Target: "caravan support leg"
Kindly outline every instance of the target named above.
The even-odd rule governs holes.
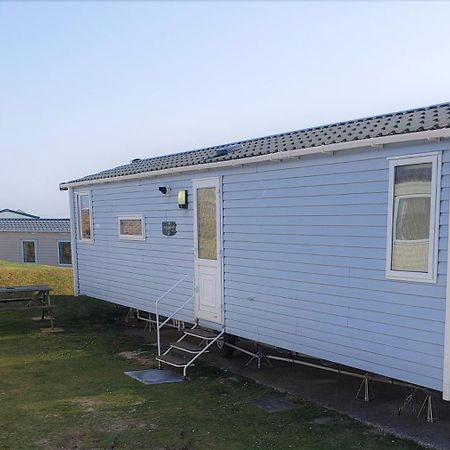
[[[253,355],[252,357],[246,364],[247,367],[251,367],[252,363],[256,360],[256,368],[260,369],[262,365],[262,362],[267,362],[270,367],[272,367],[272,364],[267,357],[261,350],[260,345],[259,343],[256,344],[257,350],[256,348],[256,353],[252,354]]]
[[[411,408],[414,413],[417,409],[418,405],[417,396],[417,388],[412,388],[410,392],[406,397],[401,406],[397,408],[397,412],[400,416],[403,410],[406,406],[407,406]]]
[[[427,415],[427,422],[432,423],[433,423],[437,420],[437,416],[435,414],[433,407],[432,399],[431,395],[427,394],[423,402],[417,415],[417,418],[421,418],[420,417],[422,413],[425,409],[426,407]]]
[[[364,402],[369,402],[369,401],[374,399],[374,396],[369,384],[369,380],[367,375],[365,378],[363,378],[356,395],[356,399],[360,399],[362,398],[361,394],[363,393],[363,398]]]

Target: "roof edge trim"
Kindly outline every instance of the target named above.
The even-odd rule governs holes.
[[[301,157],[302,156],[325,153],[325,154],[339,151],[371,147],[378,148],[390,144],[418,141],[424,140],[429,141],[437,141],[442,138],[450,138],[450,128],[442,128],[444,129],[431,130],[379,137],[365,139],[352,141],[291,150],[279,152],[239,159],[235,159],[216,162],[151,171],[144,172],[128,175],[75,182],[64,182],[59,185],[60,190],[65,190],[76,187],[111,183],[130,180],[148,178],[187,172],[202,171],[225,167],[231,167],[270,161],[278,161]]]

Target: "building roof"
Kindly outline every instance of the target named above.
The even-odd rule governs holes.
[[[25,212],[21,210],[14,210],[7,208],[0,210],[0,218],[34,218],[38,220],[39,216],[33,215]]]
[[[70,233],[70,219],[38,219],[0,219],[0,232],[49,232]]]
[[[292,150],[307,149],[326,146],[332,144],[345,143],[373,138],[450,128],[450,102],[436,105],[381,115],[316,127],[221,145],[180,153],[144,159],[137,159],[127,164],[93,174],[68,182],[72,183],[87,182],[97,180],[106,180],[119,177],[189,166],[194,166],[217,162],[242,159]]]

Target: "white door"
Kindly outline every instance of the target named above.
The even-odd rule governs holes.
[[[196,318],[202,319],[222,324],[222,277],[221,254],[221,211],[219,179],[215,178],[193,180],[194,220],[194,272],[195,276],[194,283],[195,310]]]

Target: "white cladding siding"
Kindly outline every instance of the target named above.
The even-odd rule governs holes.
[[[187,273],[188,277],[160,303],[162,313],[172,313],[178,306],[192,295],[193,251],[193,239],[192,210],[179,209],[175,200],[178,190],[189,188],[191,184],[190,178],[173,180],[147,180],[97,186],[91,190],[93,222],[93,243],[77,242],[79,293],[146,311],[154,311],[155,300],[163,294]],[[119,238],[118,229],[118,216],[137,215],[144,217],[145,229],[145,240],[124,240]],[[168,237],[163,235],[161,229],[162,221],[174,221],[178,224],[176,236]],[[192,301],[177,318],[192,321],[193,313]],[[164,195],[159,192],[158,186],[170,185],[172,191],[170,195]]]
[[[154,301],[184,274],[189,274],[189,279],[162,302],[170,312],[192,295],[193,243],[192,179],[223,176],[224,319],[226,331],[243,337],[437,389],[442,389],[442,380],[448,225],[450,163],[448,151],[443,154],[438,275],[437,284],[430,284],[385,280],[388,189],[388,157],[449,149],[448,143],[430,143],[313,156],[296,160],[160,178],[102,184],[91,187],[93,215],[93,243],[77,243],[78,263],[78,280],[80,293],[147,311],[154,311]],[[116,221],[119,215],[144,215],[146,231],[145,241],[120,241]],[[189,189],[189,210],[178,209],[175,194],[182,189]],[[177,235],[170,237],[162,236],[161,221],[177,221]],[[193,322],[193,310],[191,305],[177,318]],[[171,196],[163,196],[157,186],[171,186]],[[87,191],[78,187],[74,192]]]
[[[303,159],[298,161],[258,167],[253,173],[238,173],[225,176],[223,186],[225,278],[225,319],[228,332],[284,348],[437,389],[442,389],[443,352],[447,257],[449,178],[449,153],[443,155],[438,277],[436,284],[393,281],[385,279],[388,187],[388,156],[426,152],[445,148],[441,146],[413,146],[359,152],[337,153],[333,156]]]
[[[59,265],[57,241],[71,241],[70,233],[62,233],[42,232],[38,233],[16,232],[0,232],[0,259],[19,263],[23,263],[22,248],[22,241],[26,240],[35,241],[36,255],[36,263],[47,265]]]

